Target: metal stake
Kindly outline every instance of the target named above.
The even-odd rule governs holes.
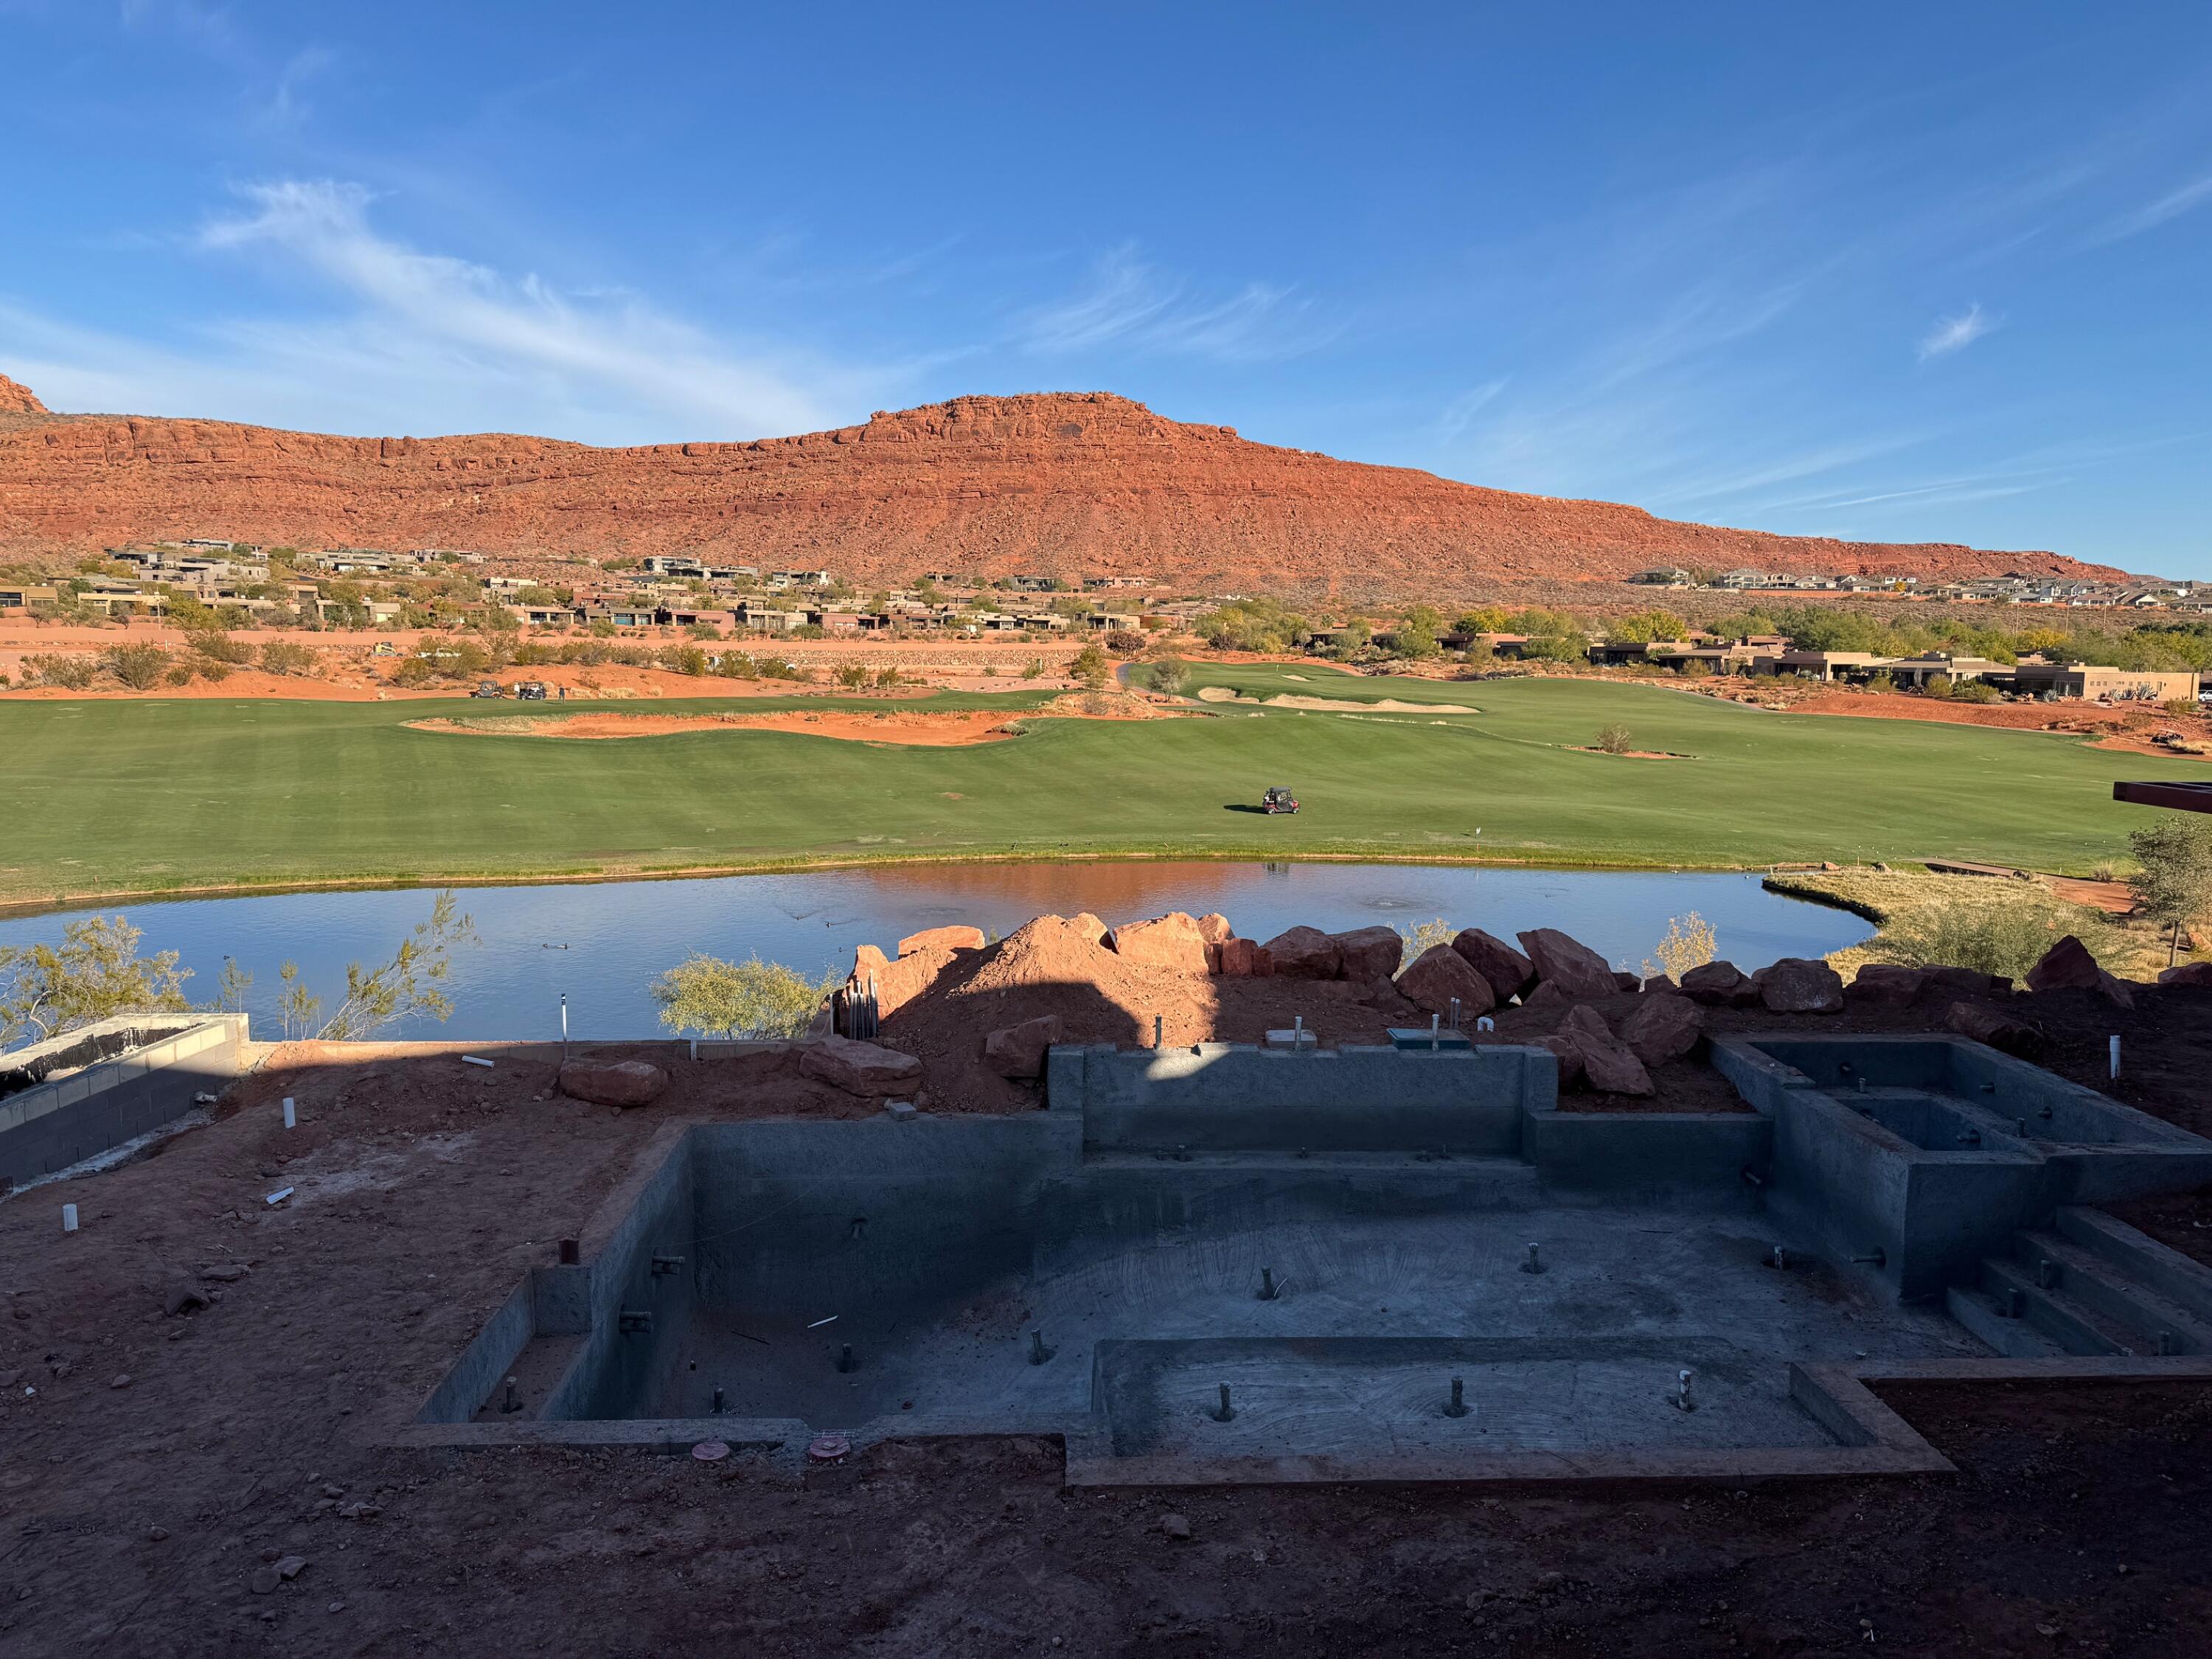
[[[1531,1242],[1527,1247],[1526,1259],[1521,1265],[1521,1271],[1532,1274],[1543,1273],[1546,1269],[1540,1259],[1539,1244]]]
[[[1273,1301],[1279,1297],[1279,1288],[1275,1282],[1271,1267],[1263,1266],[1261,1285],[1257,1299]]]
[[[1219,1404],[1218,1408],[1207,1414],[1215,1421],[1224,1423],[1233,1420],[1237,1414],[1231,1404],[1230,1385],[1225,1382],[1219,1384]]]
[[[1470,1408],[1465,1404],[1463,1378],[1455,1376],[1450,1379],[1449,1401],[1443,1407],[1443,1414],[1451,1418],[1460,1418],[1469,1414]]]

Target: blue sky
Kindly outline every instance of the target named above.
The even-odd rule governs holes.
[[[169,0],[0,0],[0,45],[17,137],[0,179],[0,366],[60,408],[210,416],[363,434],[513,430],[611,443],[780,434],[966,392],[1104,388],[1259,439],[1510,489],[1632,501],[1665,515],[1805,533],[2036,549],[2212,579],[2212,11],[2194,4],[1621,4],[817,6],[383,3],[349,8]]]

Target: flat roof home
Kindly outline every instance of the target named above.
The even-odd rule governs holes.
[[[52,606],[58,603],[58,591],[52,586],[0,586],[0,611],[26,611]]]
[[[2021,696],[2047,696],[2069,699],[2166,702],[2194,700],[2198,695],[2202,677],[2193,671],[2161,672],[2126,670],[2079,662],[2062,663],[2022,661],[2006,673],[1990,675],[1991,680]]]

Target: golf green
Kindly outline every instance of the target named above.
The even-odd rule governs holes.
[[[2079,871],[2124,856],[2125,832],[2152,816],[2109,799],[2116,777],[2206,777],[2203,765],[2100,750],[2070,737],[1911,721],[1788,715],[1636,684],[1539,678],[1448,683],[1339,675],[1312,668],[1205,666],[1194,682],[1256,697],[1422,704],[1414,713],[1214,702],[1195,718],[1119,721],[1034,717],[1019,738],[971,747],[910,747],[739,728],[598,742],[439,733],[406,725],[431,715],[514,716],[548,710],[456,700],[378,703],[148,699],[0,702],[0,899],[19,902],[180,889],[760,867],[898,859],[1140,855],[1497,860],[1568,865],[1749,866],[1788,860],[1963,857]],[[886,706],[842,700],[748,698],[562,706],[654,714]],[[1038,697],[939,695],[897,702],[900,710],[1036,708]],[[1304,809],[1293,817],[1257,812],[1263,789],[1290,787]],[[1625,726],[1630,746],[1677,759],[1597,752],[1599,732]]]

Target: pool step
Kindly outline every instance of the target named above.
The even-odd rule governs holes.
[[[2053,1230],[2065,1240],[2106,1262],[2126,1278],[2139,1284],[2207,1326],[2212,1328],[2212,1271],[2099,1210],[2066,1206],[2057,1210]]]
[[[2006,1316],[1989,1296],[1978,1289],[1953,1285],[1946,1291],[1946,1310],[1950,1316],[1978,1340],[2000,1353],[2011,1358],[2036,1358],[2062,1357],[2067,1351],[2022,1318]]]
[[[2000,1309],[2017,1308],[2019,1317],[2056,1341],[2067,1352],[2083,1355],[2127,1355],[2138,1352],[2133,1334],[2056,1285],[2040,1284],[2037,1269],[2014,1260],[1991,1257],[1982,1261],[1982,1287]]]
[[[2165,1297],[2113,1262],[2055,1233],[2027,1229],[2014,1236],[2014,1256],[2034,1275],[2051,1278],[2056,1285],[2100,1318],[2107,1330],[2142,1353],[2212,1353],[2212,1324]]]

